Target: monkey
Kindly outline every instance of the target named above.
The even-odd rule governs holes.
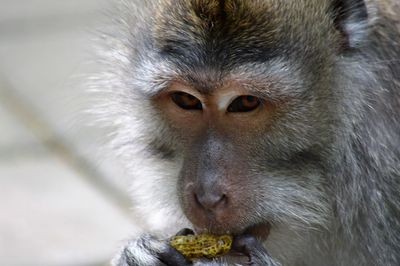
[[[400,264],[400,1],[390,0],[120,0],[115,6],[110,23],[99,36],[98,63],[103,68],[92,80],[91,88],[98,93],[99,103],[92,109],[99,121],[112,129],[110,144],[130,179],[133,211],[143,227],[141,235],[131,236],[113,261],[114,266],[183,265],[346,266],[350,265],[393,266]],[[234,236],[233,252],[218,258],[189,261],[167,242],[176,233],[181,234],[228,234]]]

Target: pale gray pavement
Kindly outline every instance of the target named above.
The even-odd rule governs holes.
[[[101,157],[98,141],[107,133],[100,129],[86,126],[80,112],[88,106],[88,98],[78,85],[82,75],[93,70],[87,60],[90,49],[91,29],[99,23],[100,13],[105,4],[99,0],[0,0],[0,266],[25,265],[107,265],[120,243],[137,230],[129,211],[129,200],[127,194],[127,183],[115,162],[110,158]]]

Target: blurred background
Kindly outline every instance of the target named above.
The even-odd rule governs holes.
[[[80,84],[85,74],[97,70],[89,63],[93,28],[101,27],[102,12],[108,3],[103,0],[0,0],[0,265],[107,265],[121,243],[137,230],[129,211],[130,202],[127,193],[127,181],[114,159],[101,156],[100,141],[107,132],[102,129],[86,126],[88,122],[82,112],[89,104],[89,98]]]

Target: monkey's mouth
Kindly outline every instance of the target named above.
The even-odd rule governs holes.
[[[271,224],[268,222],[263,222],[265,223],[261,223],[250,226],[242,230],[236,230],[233,232],[229,230],[217,229],[213,229],[209,230],[197,228],[195,226],[195,231],[197,234],[201,234],[208,233],[219,235],[227,234],[235,236],[246,235],[250,235],[255,237],[260,241],[266,241],[270,233],[271,229]]]

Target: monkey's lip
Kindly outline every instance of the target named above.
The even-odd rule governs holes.
[[[235,236],[246,235],[251,235],[255,237],[259,240],[262,241],[266,241],[270,233],[271,228],[271,224],[267,222],[264,222],[247,227],[246,229],[235,232],[233,232],[222,230],[217,230],[217,231],[195,228],[196,233],[199,234],[209,233],[219,235],[226,234]]]

